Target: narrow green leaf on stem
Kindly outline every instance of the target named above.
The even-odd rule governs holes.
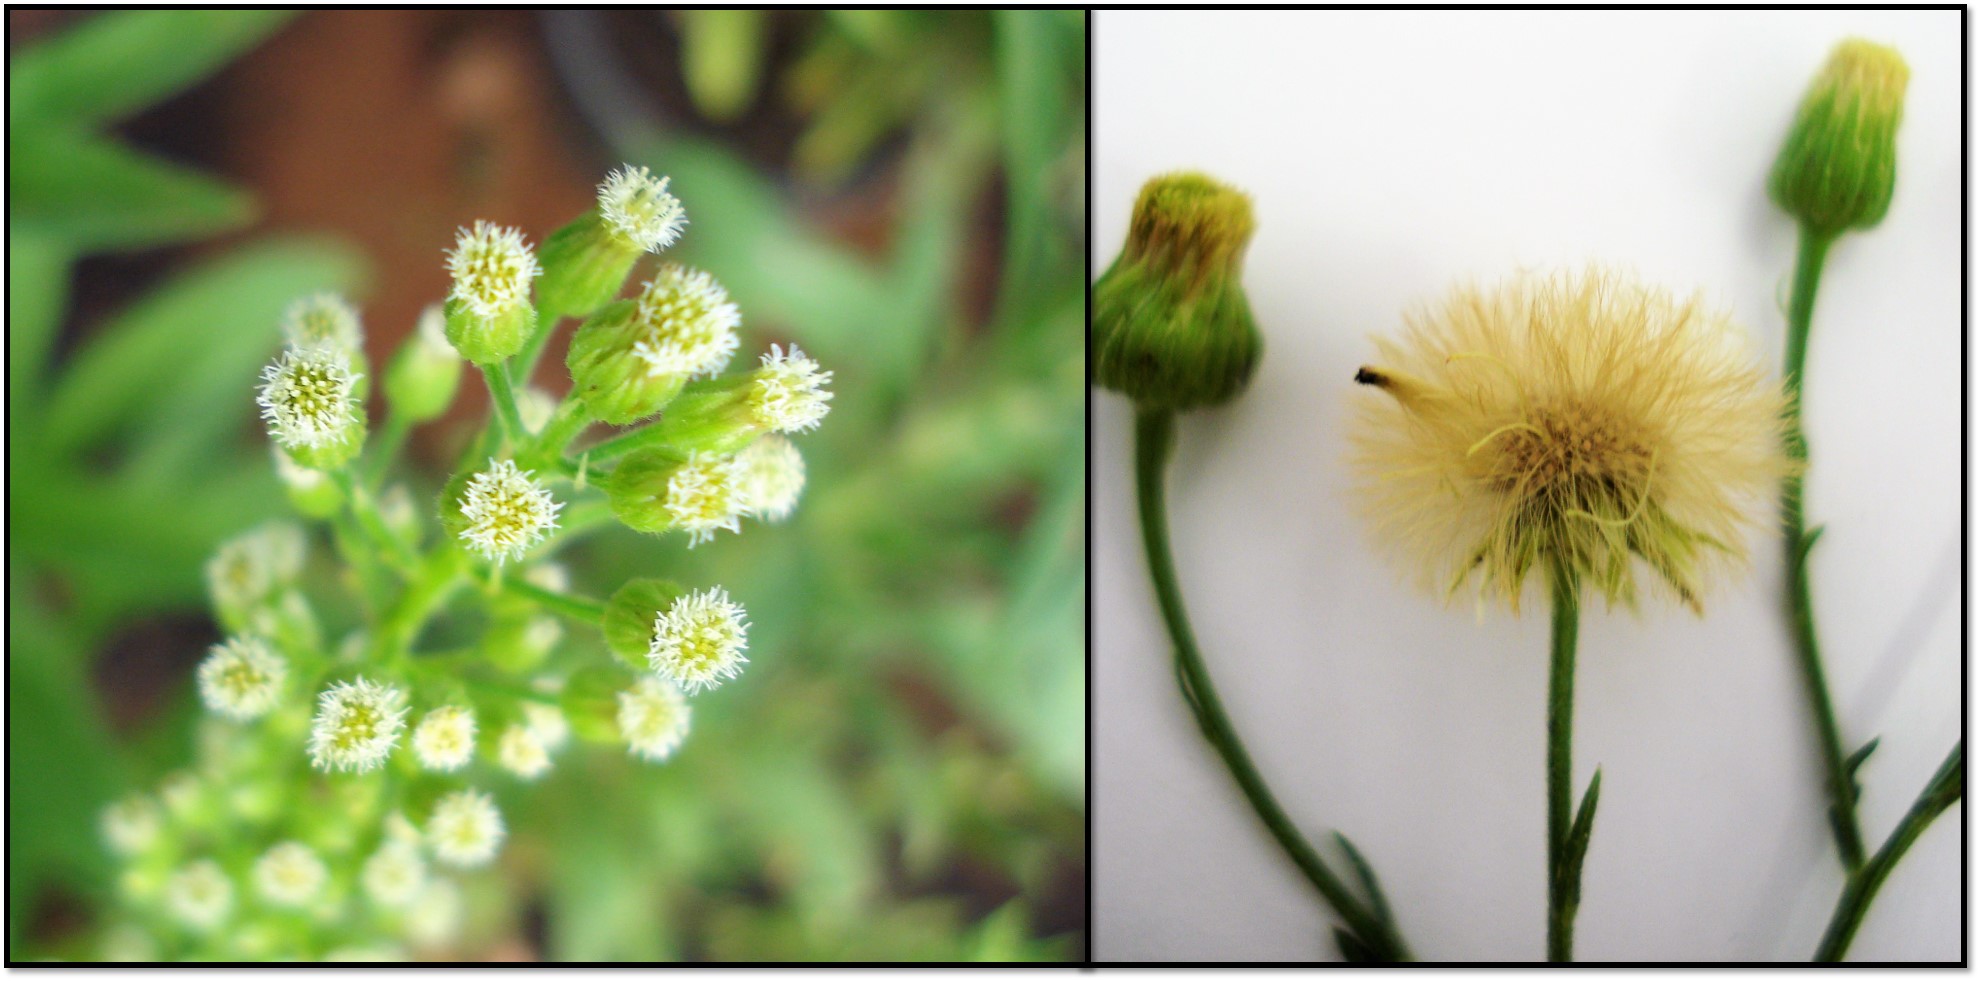
[[[1352,865],[1366,893],[1373,913],[1384,924],[1393,926],[1392,913],[1373,869],[1360,852],[1343,833],[1336,831],[1334,837]]]
[[[1598,767],[1585,794],[1582,799],[1565,843],[1566,852],[1563,868],[1568,890],[1567,899],[1570,919],[1578,907],[1581,887],[1581,873],[1587,849],[1592,833],[1592,825],[1599,797],[1601,771]]]
[[[1822,964],[1841,961],[1880,887],[1906,851],[1938,816],[1962,798],[1964,782],[1963,739],[1954,748],[1878,852],[1864,865],[1851,874],[1814,959]]]

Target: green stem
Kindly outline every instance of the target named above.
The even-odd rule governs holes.
[[[589,425],[592,419],[589,409],[573,392],[560,403],[549,422],[524,454],[526,468],[534,470],[553,466],[560,462],[566,445]]]
[[[500,585],[502,589],[512,594],[532,600],[552,611],[595,627],[599,625],[606,612],[606,605],[602,602],[585,597],[554,591],[511,577],[503,580]]]
[[[393,460],[401,450],[411,428],[411,422],[398,413],[389,410],[379,434],[367,451],[362,473],[364,485],[375,489],[382,484]]]
[[[1902,856],[1938,815],[1960,800],[1963,794],[1963,740],[1957,743],[1935,775],[1876,854],[1864,865],[1851,874],[1814,959],[1818,962],[1831,963],[1841,961],[1878,890]]]
[[[379,660],[389,665],[400,665],[409,654],[412,645],[427,621],[466,580],[459,574],[467,556],[451,543],[443,541],[430,553],[405,591],[380,622],[373,645]]]
[[[1572,898],[1578,891],[1568,868],[1571,797],[1572,739],[1575,663],[1578,634],[1578,578],[1565,561],[1551,562],[1552,614],[1547,733],[1548,853],[1549,913],[1547,943],[1550,962],[1571,962],[1575,908]]]
[[[515,376],[523,385],[528,385],[540,357],[561,318],[561,313],[538,305],[536,309],[536,328],[513,361],[516,368]]]
[[[594,445],[585,450],[593,464],[613,459],[649,445],[659,444],[667,434],[659,423],[655,423]]]
[[[1845,871],[1853,873],[1864,864],[1864,847],[1856,809],[1856,788],[1845,762],[1846,756],[1821,661],[1813,613],[1807,558],[1813,540],[1806,531],[1801,473],[1796,471],[1785,479],[1782,506],[1786,555],[1786,587],[1798,662],[1815,722],[1825,770],[1831,824]],[[1801,229],[1789,310],[1784,373],[1789,399],[1786,449],[1793,462],[1804,467],[1809,456],[1801,420],[1802,385],[1813,307],[1826,254],[1834,237],[1805,228]]]
[[[346,501],[360,528],[372,546],[384,556],[389,566],[404,576],[413,576],[418,560],[408,545],[392,533],[385,525],[374,500],[350,469],[344,468],[332,472],[332,476],[346,496]]]
[[[504,364],[481,365],[481,368],[497,415],[506,434],[512,443],[520,445],[527,434],[521,420],[513,389]]]
[[[1168,541],[1162,477],[1174,442],[1174,413],[1165,409],[1141,408],[1137,418],[1137,483],[1141,525],[1150,573],[1167,629],[1175,648],[1176,667],[1186,700],[1204,735],[1221,758],[1263,824],[1304,875],[1358,937],[1381,948],[1377,953],[1392,960],[1408,960],[1408,950],[1387,924],[1368,912],[1329,870],[1278,803],[1243,746],[1222,707],[1199,652],[1186,615]]]

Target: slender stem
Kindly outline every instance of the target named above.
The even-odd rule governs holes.
[[[592,420],[590,410],[576,394],[566,396],[540,434],[524,454],[528,468],[537,469],[552,466],[561,460],[564,449]]]
[[[1572,961],[1574,905],[1570,897],[1576,892],[1567,867],[1571,801],[1572,736],[1575,662],[1578,633],[1578,578],[1566,562],[1551,562],[1552,618],[1547,734],[1549,919],[1548,924],[1548,956],[1551,963]]]
[[[512,577],[502,580],[501,588],[510,593],[533,600],[552,611],[593,626],[599,625],[606,611],[606,605],[602,602],[582,596],[554,591]]]
[[[1200,655],[1186,615],[1168,541],[1162,478],[1174,442],[1174,415],[1170,410],[1142,408],[1137,417],[1137,482],[1141,526],[1150,572],[1167,629],[1175,648],[1176,668],[1184,695],[1206,739],[1212,744],[1263,824],[1315,888],[1362,940],[1388,947],[1376,952],[1392,960],[1406,960],[1409,955],[1402,941],[1382,921],[1368,912],[1329,870],[1278,803],[1248,755],[1224,711]]]
[[[400,451],[411,429],[411,422],[398,412],[389,410],[379,434],[366,454],[363,470],[363,484],[375,489],[382,484],[393,460]]]
[[[1798,660],[1816,727],[1825,769],[1831,824],[1845,870],[1852,873],[1864,863],[1864,847],[1856,810],[1856,788],[1845,764],[1846,757],[1820,657],[1812,606],[1807,559],[1811,540],[1805,528],[1802,475],[1796,471],[1785,479],[1782,507],[1786,553],[1786,588]],[[1801,422],[1802,382],[1813,309],[1825,256],[1834,237],[1805,228],[1801,230],[1788,319],[1784,376],[1790,398],[1786,448],[1794,463],[1805,466],[1809,454]]]
[[[639,429],[629,432],[589,447],[586,451],[593,463],[603,462],[631,452],[637,449],[660,442],[667,432],[657,422]]]
[[[465,554],[448,542],[442,542],[428,555],[419,572],[399,599],[380,622],[373,643],[379,660],[387,664],[399,664],[403,662],[426,622],[466,580],[459,574],[466,559]]]
[[[522,423],[512,387],[504,364],[481,365],[497,416],[501,421],[502,427],[511,441],[519,445],[527,434]]]
[[[514,360],[516,379],[522,384],[527,385],[532,377],[534,370],[550,336],[554,333],[562,314],[558,312],[539,305],[536,309],[536,328]]]
[[[1864,865],[1851,874],[1814,959],[1824,963],[1839,962],[1844,955],[1878,890],[1902,856],[1938,815],[1960,800],[1963,794],[1963,740],[1957,743],[1935,775],[1877,853]]]
[[[349,468],[334,470],[331,475],[345,495],[347,504],[359,527],[374,548],[378,549],[390,567],[406,577],[413,574],[418,559],[407,544],[392,533],[384,524],[375,501]]]

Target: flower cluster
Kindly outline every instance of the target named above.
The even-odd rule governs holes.
[[[724,374],[740,344],[741,310],[711,274],[667,261],[622,300],[639,262],[679,240],[687,219],[665,178],[628,166],[600,185],[597,208],[546,238],[540,258],[519,230],[475,221],[445,254],[452,290],[423,314],[383,371],[380,439],[366,451],[368,375],[363,324],[349,300],[325,293],[296,300],[280,321],[286,346],[264,373],[259,402],[286,497],[316,528],[274,521],[222,545],[205,570],[215,615],[229,633],[196,669],[197,691],[209,714],[201,723],[197,765],[104,811],[101,834],[126,865],[121,891],[134,919],[108,929],[104,949],[156,957],[390,959],[448,944],[461,928],[464,884],[435,872],[497,867],[507,831],[497,794],[521,793],[550,773],[575,740],[616,743],[630,759],[661,764],[682,749],[689,733],[690,697],[738,678],[746,665],[747,615],[725,589],[635,579],[602,602],[581,595],[569,570],[545,557],[614,515],[630,528],[698,546],[750,517],[779,522],[794,512],[806,481],[804,458],[786,435],[814,430],[828,409],[830,373],[792,345],[771,345],[752,370]],[[387,474],[409,427],[444,416],[466,361],[479,366],[496,411],[430,509]],[[567,361],[573,386],[564,397],[522,384],[561,319],[578,320]],[[320,535],[347,567],[311,571],[309,545]],[[642,428],[586,444],[586,428],[599,423]],[[435,650],[429,636],[466,637],[466,643]],[[169,936],[137,929],[137,924],[174,923]],[[355,628],[327,637],[324,623],[351,623]]]

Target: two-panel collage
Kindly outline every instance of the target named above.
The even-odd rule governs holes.
[[[1012,966],[1085,971],[1155,967],[1966,965],[1966,8],[1765,9],[36,9],[7,7],[6,967],[423,966]]]

